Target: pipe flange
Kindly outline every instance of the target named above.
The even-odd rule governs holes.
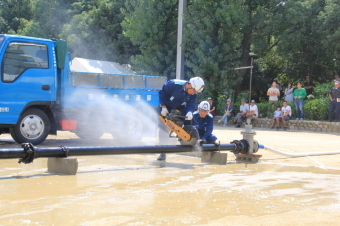
[[[242,139],[241,141],[240,139],[241,146],[241,150],[239,151],[243,154],[249,154],[249,150],[250,146],[248,141],[244,139]]]
[[[253,153],[256,153],[259,149],[259,143],[255,140],[254,139],[253,146]]]
[[[249,144],[247,140],[243,139],[241,140],[235,140],[229,143],[234,144],[235,144],[235,150],[231,152],[233,152],[235,154],[240,154],[238,153],[247,154],[249,151]]]
[[[64,151],[66,159],[69,155],[69,149],[68,148],[64,146],[60,146],[60,148]]]
[[[30,143],[24,143],[20,145],[24,149],[25,155],[25,157],[24,157],[20,159],[19,159],[18,163],[21,163],[22,162],[26,164],[33,162],[33,161],[35,157],[36,147],[32,146],[34,145]]]

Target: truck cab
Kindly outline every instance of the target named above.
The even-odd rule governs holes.
[[[0,71],[0,133],[10,133],[14,140],[20,143],[28,142],[36,145],[44,141],[49,134],[56,134],[58,130],[69,130],[76,133],[80,137],[84,138],[91,137],[99,137],[105,132],[113,132],[103,128],[94,136],[89,136],[96,133],[97,124],[91,124],[94,120],[82,120],[86,117],[79,117],[86,112],[93,119],[93,114],[103,111],[109,111],[107,104],[100,106],[95,100],[104,96],[110,100],[122,101],[129,105],[138,105],[138,101],[144,101],[155,109],[158,104],[158,91],[167,78],[163,77],[136,75],[113,75],[105,73],[86,73],[70,71],[70,61],[66,42],[64,41],[12,35],[0,35],[0,60],[1,64]],[[99,117],[97,121],[101,121],[101,128],[108,122]],[[91,128],[86,133],[84,128]],[[120,117],[119,122],[125,121]]]

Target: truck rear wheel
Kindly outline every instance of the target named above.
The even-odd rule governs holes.
[[[119,127],[120,129],[116,131],[111,132],[112,135],[114,139],[128,141],[139,141],[143,138],[143,134],[144,126],[142,121],[137,117],[131,117],[124,119],[124,126]]]
[[[82,124],[78,125],[77,131],[75,131],[75,134],[81,139],[85,139],[96,140],[101,138],[101,137],[104,133],[105,132],[101,129],[96,128],[96,126],[94,125],[80,125]]]
[[[31,143],[37,145],[41,143],[45,140],[49,133],[50,129],[50,123],[47,115],[40,109],[33,108],[27,110],[22,114],[17,123],[15,127],[11,129],[11,135],[14,140],[18,143]]]
[[[140,141],[143,137],[143,128],[144,130],[143,122],[137,117],[131,117],[126,120],[126,124],[125,131],[122,131],[125,137],[125,139],[128,138],[128,140],[135,141]]]

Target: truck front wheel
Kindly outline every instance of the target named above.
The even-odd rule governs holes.
[[[41,143],[45,140],[49,133],[50,129],[50,123],[48,118],[46,114],[42,110],[33,108],[25,111],[20,117],[18,122],[15,127],[11,129],[11,135],[14,140],[18,143],[31,143],[37,145]]]

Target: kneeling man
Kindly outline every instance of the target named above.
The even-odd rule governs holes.
[[[213,120],[213,116],[209,113],[210,109],[210,105],[208,101],[203,101],[199,104],[198,109],[199,110],[193,113],[192,125],[196,127],[198,131],[200,138],[200,144],[208,143],[209,144],[215,144],[217,138],[216,136],[212,134],[214,121]]]

